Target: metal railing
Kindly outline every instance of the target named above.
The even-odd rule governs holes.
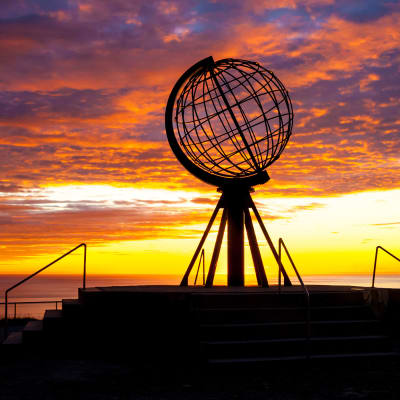
[[[311,336],[311,326],[310,303],[310,295],[309,291],[307,287],[304,283],[299,273],[289,252],[282,238],[279,238],[278,247],[278,253],[279,259],[281,262],[282,251],[282,247],[284,249],[291,264],[302,287],[303,291],[305,295],[306,303],[306,350],[307,348],[306,356],[308,360],[310,358],[311,348],[311,342],[310,344]],[[281,292],[281,277],[282,275],[281,264],[279,264],[278,281],[278,288],[280,294]]]
[[[200,257],[196,274],[194,282],[194,285],[196,285],[198,277],[200,266],[202,261],[203,282],[203,286],[205,286],[205,256],[204,247],[201,252],[201,256]]]
[[[56,311],[58,308],[58,304],[62,304],[62,300],[49,300],[47,301],[24,301],[8,302],[8,305],[14,305],[14,314],[13,318],[15,319],[17,315],[17,305],[30,304],[55,304],[56,306]],[[5,305],[6,303],[4,302],[0,302],[0,305]]]
[[[45,266],[34,273],[23,279],[12,286],[5,291],[5,322],[4,327],[5,337],[9,336],[8,335],[8,293],[13,290],[40,273],[54,264],[81,247],[84,247],[84,251],[83,274],[83,290],[86,286],[86,259],[87,247],[85,243],[82,243],[72,249]]]
[[[387,250],[381,246],[377,246],[376,248],[375,255],[374,266],[372,280],[372,286],[370,287],[374,288],[375,287],[375,283],[376,269],[377,264],[378,250],[380,249],[388,254],[395,259],[400,262],[400,259]]]

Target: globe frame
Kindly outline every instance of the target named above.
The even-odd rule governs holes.
[[[174,86],[169,96],[165,112],[165,124],[167,136],[170,146],[180,163],[192,174],[206,183],[221,187],[235,185],[241,185],[249,187],[267,182],[269,178],[266,168],[279,158],[290,137],[293,124],[293,110],[289,94],[283,85],[275,75],[270,71],[262,68],[270,74],[281,93],[287,109],[288,119],[286,129],[281,135],[285,135],[280,145],[279,151],[270,160],[263,169],[257,169],[253,173],[243,176],[223,176],[211,173],[206,169],[199,167],[185,152],[178,141],[181,140],[180,133],[176,134],[176,130],[174,127],[174,119],[175,115],[174,110],[176,106],[177,99],[181,92],[183,87],[188,83],[191,78],[200,72],[206,70],[213,70],[214,66],[225,62],[251,63],[244,60],[225,59],[215,62],[211,56],[202,60],[195,64],[182,74]],[[226,109],[232,114],[229,104]],[[250,146],[246,149],[251,153]],[[240,128],[237,126],[240,133]]]

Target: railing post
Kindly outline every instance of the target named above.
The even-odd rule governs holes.
[[[17,307],[17,304],[15,301],[14,306],[14,319],[16,319],[17,312],[16,314]]]
[[[372,284],[372,288],[374,288],[375,279],[376,269],[377,261],[378,251],[380,246],[378,246],[376,247],[375,256],[374,264],[373,275]]]
[[[278,245],[278,255],[280,262],[279,264],[278,262],[278,292],[280,295],[281,291],[281,273],[282,275],[281,266],[281,252],[282,240],[283,239],[279,238]]]
[[[205,286],[205,258],[204,247],[202,251],[203,259],[203,265],[202,263],[203,271],[203,286]]]
[[[306,357],[308,361],[310,359],[311,347],[311,321],[310,298],[310,294],[301,277],[288,250],[282,238],[280,238],[278,245],[278,255],[281,267],[281,257],[282,253],[281,248],[283,247],[290,262],[301,285],[304,292],[305,297],[306,301]],[[279,272],[279,286],[281,283],[281,275]]]
[[[376,249],[374,267],[373,273],[372,286],[370,287],[374,288],[374,287],[376,272],[377,261],[378,251],[380,249],[392,257],[396,260],[400,262],[400,258],[397,257],[393,254],[381,246],[377,246]]]
[[[87,288],[86,287],[86,254],[87,248],[85,243],[83,243],[84,249],[84,264],[83,281],[83,289]]]
[[[8,290],[6,290],[5,295],[5,320],[4,331],[5,335],[4,339],[6,339],[8,335]]]

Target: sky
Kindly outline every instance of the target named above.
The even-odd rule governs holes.
[[[110,274],[136,273],[183,274],[218,198],[216,188],[199,181],[181,166],[169,148],[164,129],[164,110],[169,93],[179,76],[194,63],[210,55],[215,59],[240,58],[258,62],[275,73],[290,92],[295,115],[293,133],[283,154],[268,170],[271,181],[257,188],[253,196],[274,241],[284,238],[300,271],[306,274],[371,273],[375,246],[379,244],[399,255],[400,203],[400,46],[400,5],[398,1],[372,0],[284,0],[280,1],[244,0],[215,1],[1,0],[0,17],[0,273],[30,273],[81,242],[88,243],[88,272]],[[81,253],[61,263],[54,273],[79,273],[81,266]],[[382,256],[379,273],[400,272],[399,266]],[[268,274],[275,274],[272,260],[264,245],[263,251]],[[215,229],[206,248],[206,260],[211,258]],[[224,273],[225,254],[223,250],[218,273]],[[253,271],[248,256],[245,271]]]

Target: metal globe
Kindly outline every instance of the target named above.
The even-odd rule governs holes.
[[[289,94],[281,82],[272,71],[266,69],[256,62],[237,59],[224,59],[215,62],[211,56],[194,66],[183,75],[171,94],[167,113],[173,113],[168,117],[170,126],[166,123],[168,138],[172,148],[182,164],[201,179],[219,186],[235,182],[254,184],[265,182],[268,178],[265,169],[279,158],[291,135],[293,122],[293,111]]]
[[[246,230],[258,284],[263,287],[269,287],[250,212],[252,210],[279,267],[279,276],[284,275],[285,284],[290,287],[291,283],[254,202],[251,197],[252,186],[267,182],[269,178],[266,170],[282,153],[291,135],[293,122],[293,110],[287,90],[275,75],[255,62],[236,59],[225,59],[215,62],[211,56],[195,64],[182,74],[174,86],[168,99],[165,114],[165,124],[168,141],[176,157],[187,170],[205,182],[219,186],[220,198],[199,243],[181,282],[181,286],[187,286],[190,274],[201,252],[198,268],[202,259],[204,264],[204,243],[220,210],[223,209],[205,286],[212,287],[226,226],[227,228],[227,284],[232,287],[245,285],[245,244],[244,239]]]

